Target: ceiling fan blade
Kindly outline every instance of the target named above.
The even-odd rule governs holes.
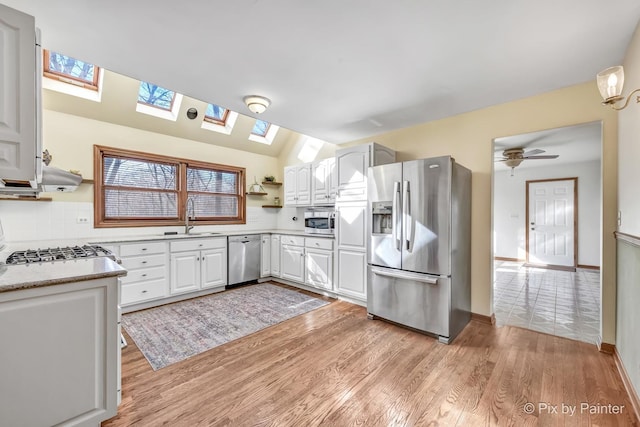
[[[522,157],[527,160],[534,159],[555,159],[559,157],[559,155],[545,155],[541,156],[538,156]]]
[[[534,155],[541,154],[545,152],[545,150],[539,149],[533,149],[533,150],[525,152],[523,155],[525,157]]]

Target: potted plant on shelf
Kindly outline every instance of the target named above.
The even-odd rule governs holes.
[[[265,176],[264,179],[265,182],[275,182],[275,177],[272,175],[267,175],[269,176]]]

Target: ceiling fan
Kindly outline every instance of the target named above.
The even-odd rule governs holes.
[[[495,162],[504,162],[507,166],[511,168],[513,176],[513,169],[518,166],[525,160],[555,159],[559,157],[559,155],[538,155],[546,152],[545,150],[539,149],[535,149],[525,152],[524,148],[518,147],[516,148],[505,149],[502,154],[503,158],[497,158]]]

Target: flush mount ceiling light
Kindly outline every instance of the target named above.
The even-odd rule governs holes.
[[[627,107],[632,96],[636,93],[640,91],[640,88],[633,91],[625,98],[622,93],[624,82],[624,71],[622,66],[615,66],[606,69],[597,74],[597,85],[603,100],[602,104],[611,106],[615,110],[621,110]],[[616,107],[616,103],[625,100],[623,107]],[[636,96],[636,102],[640,104],[640,96]]]
[[[252,96],[247,96],[243,99],[250,111],[256,114],[260,114],[264,112],[269,106],[271,101],[265,97],[254,95],[250,95]]]

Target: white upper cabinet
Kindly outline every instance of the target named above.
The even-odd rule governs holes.
[[[286,167],[284,173],[284,206],[307,206],[311,205],[311,164],[307,163],[308,164]]]
[[[335,204],[336,187],[335,168],[335,158],[330,158],[318,161],[312,163],[312,200],[314,205],[331,205]]]
[[[337,150],[335,160],[336,164],[337,186],[337,200],[342,201],[366,200],[367,196],[367,178],[368,168],[371,166],[386,164],[395,162],[395,151],[375,143],[369,143],[343,149]]]
[[[40,74],[36,69],[37,56],[35,18],[0,4],[0,180],[35,181],[36,175],[37,140],[36,111],[36,80],[40,78]]]

